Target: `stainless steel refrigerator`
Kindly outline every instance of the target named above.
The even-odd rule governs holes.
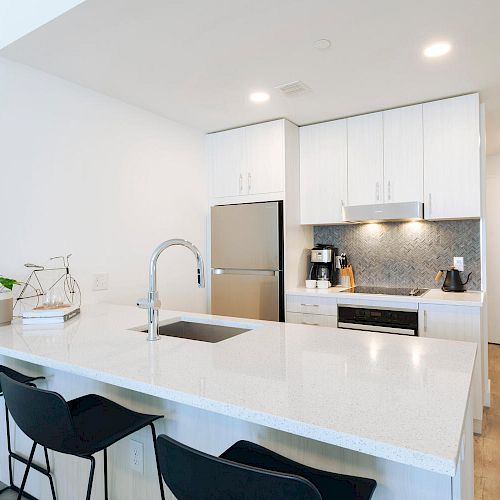
[[[284,321],[283,237],[283,208],[282,201],[274,202],[254,203],[211,207],[211,262],[212,266],[211,299],[211,314],[277,321]]]

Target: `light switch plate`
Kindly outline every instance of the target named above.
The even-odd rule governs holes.
[[[454,267],[460,271],[464,271],[464,258],[462,257],[454,257],[454,264],[453,262]]]
[[[93,283],[92,290],[94,291],[98,291],[107,290],[109,286],[109,274],[107,273],[95,273],[93,276]]]

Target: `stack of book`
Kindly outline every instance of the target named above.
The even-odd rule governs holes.
[[[23,325],[46,324],[52,324],[63,323],[71,319],[79,314],[80,310],[79,306],[66,305],[55,307],[41,306],[28,311],[23,312],[22,317]]]

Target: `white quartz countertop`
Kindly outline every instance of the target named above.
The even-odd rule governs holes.
[[[0,354],[44,366],[69,372],[118,386],[368,454],[451,476],[455,474],[476,349],[476,344],[441,340],[280,323],[243,320],[161,310],[160,321],[170,321],[179,318],[253,328],[247,332],[219,343],[208,343],[164,336],[159,342],[146,342],[146,334],[129,329],[145,324],[146,312],[135,307],[100,304],[82,308],[82,314],[62,326],[24,326],[17,321],[10,325],[0,327]]]
[[[343,291],[348,289],[339,286],[335,286],[328,289],[308,289],[304,287],[294,288],[285,290],[287,295],[311,296],[327,297],[330,296],[339,299],[366,299],[378,301],[393,302],[412,302],[426,304],[458,305],[463,306],[482,307],[484,296],[483,292],[477,291],[469,291],[458,293],[444,292],[440,289],[430,289],[424,295],[416,297],[379,294],[353,293]]]

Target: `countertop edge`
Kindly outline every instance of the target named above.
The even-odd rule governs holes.
[[[356,294],[342,291],[346,288],[336,287],[332,287],[328,289],[317,289],[297,288],[286,289],[285,295],[296,296],[311,296],[336,299],[350,299],[391,302],[412,302],[422,304],[431,304],[455,306],[474,307],[482,307],[484,303],[484,292],[476,291],[464,292],[467,293],[479,294],[478,300],[458,300],[452,296],[449,298],[427,298],[425,293],[423,296],[417,297],[370,294]],[[431,289],[430,292],[437,290]]]

